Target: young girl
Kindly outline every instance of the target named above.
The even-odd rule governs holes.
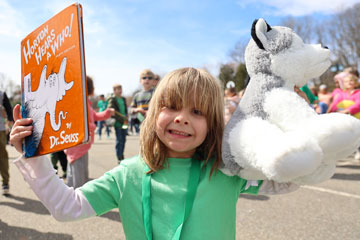
[[[221,160],[221,144],[224,126],[224,105],[222,91],[219,83],[207,71],[191,68],[186,68],[172,71],[159,83],[150,103],[150,107],[140,133],[141,155],[122,161],[120,165],[94,180],[75,190],[66,186],[56,175],[46,156],[29,159],[19,158],[15,162],[29,184],[37,195],[55,218],[62,221],[68,221],[103,214],[114,208],[119,209],[125,234],[127,239],[194,239],[235,239],[236,203],[240,193],[280,193],[295,190],[297,186],[285,183],[280,184],[269,181],[247,181],[236,176],[228,176],[219,171]],[[21,153],[21,140],[31,133],[32,127],[27,125],[31,123],[31,119],[20,119],[18,105],[14,111],[16,122],[11,134],[11,142]]]
[[[343,90],[338,92],[337,96],[334,99],[330,107],[330,112],[338,112],[348,114],[350,114],[358,118],[360,118],[360,90],[356,89],[357,85],[358,78],[354,75],[350,74],[343,79]]]

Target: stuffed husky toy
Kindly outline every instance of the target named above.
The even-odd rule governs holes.
[[[334,174],[337,160],[349,156],[360,144],[360,120],[346,114],[336,113],[318,115],[303,98],[294,92],[294,86],[302,87],[309,79],[318,77],[327,70],[330,65],[330,52],[327,48],[320,45],[305,44],[300,37],[287,27],[271,27],[262,19],[254,21],[251,31],[252,38],[247,47],[245,53],[246,68],[250,76],[250,81],[240,103],[225,128],[223,147],[223,164],[222,171],[229,175],[238,175],[248,180],[263,179],[274,180],[278,182],[292,182],[300,185],[307,184],[314,184],[328,179]]]

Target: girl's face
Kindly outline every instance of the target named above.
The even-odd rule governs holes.
[[[345,78],[343,81],[343,86],[345,90],[354,90],[356,86],[356,81],[352,80],[354,79],[349,78]]]
[[[200,111],[195,109],[192,107],[183,107],[179,109],[164,107],[161,110],[156,123],[156,131],[157,135],[161,141],[167,148],[167,157],[188,158],[192,157],[195,152],[196,148],[202,144],[206,137],[208,129],[206,118]]]

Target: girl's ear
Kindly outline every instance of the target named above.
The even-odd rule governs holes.
[[[266,36],[266,32],[268,32],[272,29],[264,19],[260,18],[261,19],[257,19],[253,22],[251,31],[251,35],[253,39],[259,48],[264,50],[268,49],[268,42]]]

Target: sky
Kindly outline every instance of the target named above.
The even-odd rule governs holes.
[[[278,25],[284,17],[289,16],[299,17],[307,15],[318,17],[325,17],[352,5],[360,0],[214,0],[84,0],[79,2],[83,8],[83,14],[86,67],[86,73],[94,78],[95,95],[111,93],[114,83],[123,85],[123,95],[128,96],[140,88],[139,75],[143,69],[150,69],[161,76],[177,68],[186,67],[206,68],[216,77],[221,64],[231,61],[229,53],[238,41],[248,41],[250,37],[250,31],[253,20],[262,17],[271,25]],[[5,74],[7,80],[11,80],[20,85],[21,70],[20,57],[20,43],[28,34],[57,13],[74,2],[63,0],[27,0],[0,0],[0,73]]]

